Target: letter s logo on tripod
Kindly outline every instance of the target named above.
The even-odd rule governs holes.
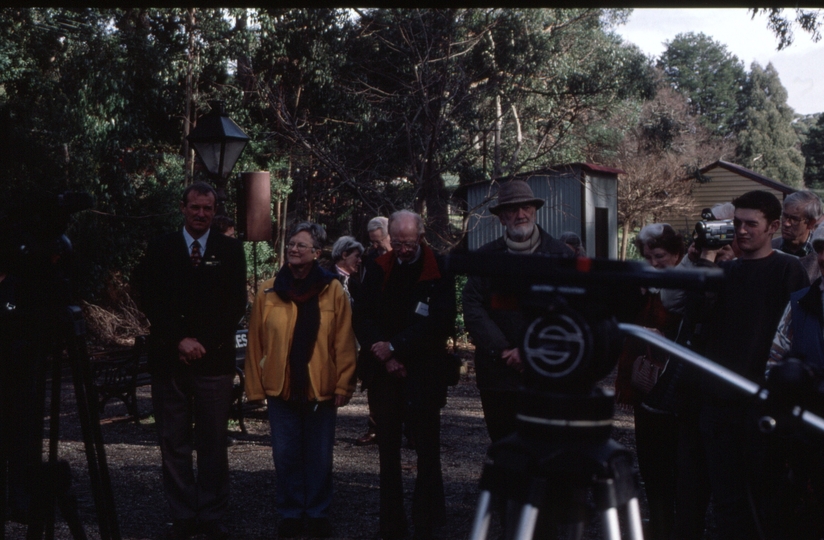
[[[565,377],[580,367],[588,355],[591,342],[591,336],[586,325],[576,321],[577,317],[570,313],[550,313],[549,315],[536,318],[530,325],[525,335],[524,344],[524,351],[527,363],[536,372],[543,377],[552,378]]]

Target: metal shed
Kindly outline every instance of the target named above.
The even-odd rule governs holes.
[[[546,203],[538,212],[537,223],[556,238],[566,231],[572,231],[580,236],[589,256],[614,258],[618,256],[617,185],[618,175],[625,173],[620,170],[593,164],[571,163],[490,181],[461,186],[455,195],[467,202],[467,246],[471,251],[503,235],[503,229],[498,218],[489,212],[489,204],[495,200],[499,184],[514,179],[520,179],[528,182],[536,197],[544,199]]]

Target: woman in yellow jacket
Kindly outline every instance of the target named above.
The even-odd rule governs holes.
[[[251,317],[245,366],[247,395],[250,400],[267,399],[277,483],[276,490],[276,507],[281,516],[278,532],[279,537],[330,537],[332,533],[329,511],[332,495],[332,458],[337,408],[348,404],[354,389],[356,343],[351,324],[351,306],[338,278],[318,265],[317,258],[326,239],[325,231],[320,225],[304,222],[293,227],[287,246],[287,262],[274,278],[265,282],[257,295]]]

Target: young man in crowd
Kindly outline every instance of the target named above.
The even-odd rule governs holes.
[[[773,194],[757,190],[745,193],[733,201],[735,239],[741,255],[736,259],[717,263],[726,275],[724,285],[715,296],[697,295],[688,306],[684,324],[689,336],[687,340],[692,348],[716,362],[752,380],[763,381],[766,361],[778,322],[791,294],[809,284],[808,277],[798,258],[772,249],[771,240],[780,227],[782,205]],[[680,394],[689,401],[682,404],[679,440],[679,460],[676,529],[682,539],[703,537],[708,485],[712,496],[719,537],[727,539],[749,539],[757,537],[750,495],[758,485],[757,446],[754,437],[755,424],[750,414],[748,399],[711,375],[700,372]]]

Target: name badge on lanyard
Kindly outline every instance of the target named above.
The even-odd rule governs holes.
[[[421,302],[418,302],[415,309],[415,313],[422,316],[427,317],[429,314],[429,305],[425,303]]]

